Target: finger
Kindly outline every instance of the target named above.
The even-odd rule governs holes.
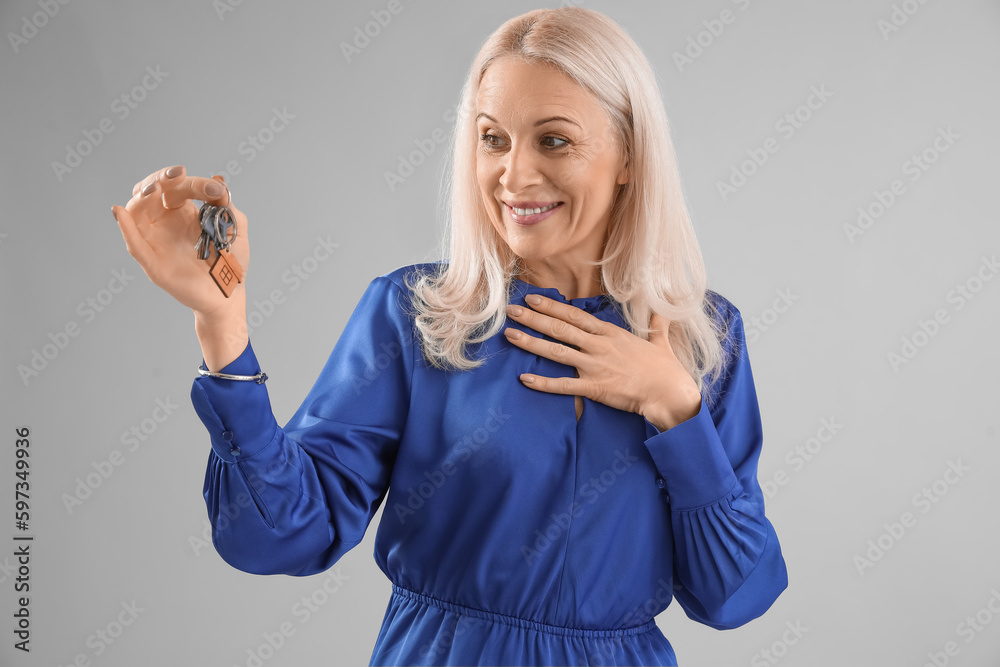
[[[154,173],[146,177],[135,184],[132,192],[134,197],[138,195],[143,188],[145,188],[155,175],[155,171]]]
[[[142,181],[142,186],[125,206],[135,219],[144,221],[158,219],[162,213],[162,203],[160,182],[154,177],[166,170],[162,170]]]
[[[171,191],[176,184],[183,182],[186,177],[186,168],[182,165],[177,165],[158,171],[156,179],[162,194],[162,202],[165,208],[176,208],[183,203],[176,205],[168,205],[167,193]]]
[[[575,348],[563,344],[545,340],[539,337],[532,336],[513,327],[508,327],[503,331],[509,341],[522,349],[560,363],[571,366],[578,367],[587,365],[587,356]]]
[[[532,304],[526,300],[528,307],[528,318],[537,313],[541,313],[555,319],[571,324],[576,328],[590,334],[603,334],[607,332],[606,323],[583,310],[570,304],[556,301],[540,295],[528,295],[532,296],[539,296],[540,300],[539,304]]]
[[[212,178],[222,183],[226,188],[228,196],[228,202],[223,206],[227,207],[231,207],[232,201],[232,195],[228,185],[226,182],[224,177],[220,174],[215,174]],[[233,208],[235,212],[235,207],[233,207]]]
[[[569,395],[583,395],[581,386],[583,381],[577,378],[563,377],[555,378],[536,375],[528,373],[523,373],[519,377],[523,384],[529,388],[549,393]]]
[[[600,332],[600,327],[592,325],[588,318],[596,319],[592,315],[567,304],[566,310],[558,309],[561,318],[542,312],[514,304],[507,307],[507,315],[515,321],[556,339],[579,348],[585,345],[589,334]],[[565,305],[550,300],[548,304],[540,304],[533,307],[537,309],[545,309],[552,313],[557,312],[555,307]]]
[[[133,217],[123,206],[113,206],[113,212],[126,244],[126,248],[130,255],[144,268],[151,263],[154,258],[154,251],[140,232]]]
[[[134,196],[151,182],[166,179],[181,177],[186,174],[186,168],[182,165],[175,165],[170,167],[159,170],[149,175],[141,181],[134,185],[132,192]]]
[[[151,184],[159,180],[164,171],[176,169],[176,167],[170,167],[155,171],[147,176],[133,187],[133,196],[137,195]]]
[[[182,179],[173,179],[163,193],[163,205],[167,208],[177,208],[181,206],[188,200],[194,199],[204,201],[216,206],[225,206],[231,203],[231,196],[227,187],[222,179],[188,176]]]

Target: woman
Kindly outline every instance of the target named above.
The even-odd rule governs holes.
[[[151,279],[193,310],[206,365],[192,387],[192,401],[213,443],[204,487],[216,549],[227,562],[247,572],[307,575],[324,571],[361,540],[381,501],[387,501],[376,539],[375,560],[394,585],[371,664],[594,664],[675,665],[674,651],[653,620],[675,596],[690,618],[719,629],[739,626],[765,612],[787,584],[784,562],[755,477],[762,430],[740,313],[726,298],[707,290],[703,264],[684,205],[665,113],[652,69],[634,42],[613,21],[591,10],[536,10],[506,22],[485,42],[469,73],[453,142],[449,261],[406,266],[372,280],[305,402],[283,429],[274,421],[261,371],[246,334],[244,281],[226,298],[191,249],[200,231],[193,198],[221,206],[230,202],[223,180],[188,177],[182,166],[159,171],[137,184],[128,206],[114,209],[129,251]],[[231,253],[244,269],[249,259],[246,216],[231,206],[239,228]]]

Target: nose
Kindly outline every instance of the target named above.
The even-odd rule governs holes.
[[[538,156],[531,148],[521,143],[513,144],[503,160],[502,173],[499,180],[501,185],[510,193],[518,193],[528,187],[542,182],[543,178],[539,169]]]

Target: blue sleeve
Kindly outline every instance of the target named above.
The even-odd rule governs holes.
[[[371,281],[306,399],[283,429],[275,422],[265,383],[196,377],[190,393],[195,410],[210,434],[211,444],[204,489],[214,546],[224,560],[242,571],[259,574],[310,575],[327,569],[360,541],[384,497],[408,413],[414,356],[412,328],[400,286],[382,275]],[[241,356],[220,371],[250,376],[261,370],[249,343]]]
[[[729,327],[723,346],[727,362],[717,380],[705,384],[712,395],[711,410],[703,392],[699,413],[663,433],[647,421],[646,446],[664,480],[671,510],[675,550],[674,559],[675,597],[690,618],[716,629],[736,628],[762,615],[787,586],[787,573],[776,533],[764,513],[763,495],[757,479],[757,466],[762,444],[761,419],[745,339],[742,316],[732,304],[716,294]]]

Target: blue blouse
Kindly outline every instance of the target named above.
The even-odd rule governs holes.
[[[641,416],[586,399],[577,421],[574,397],[529,389],[518,380],[519,373],[573,377],[575,369],[513,346],[501,332],[470,350],[487,361],[477,369],[460,372],[435,369],[424,360],[414,327],[405,279],[411,271],[433,269],[433,264],[413,264],[372,279],[304,403],[283,428],[275,422],[265,384],[197,377],[190,397],[212,440],[204,488],[215,548],[226,562],[247,573],[309,575],[327,570],[362,539],[375,511],[386,502],[373,549],[376,561],[393,586],[370,665],[676,665],[675,653],[653,620],[675,597],[690,618],[717,629],[737,628],[765,612],[787,585],[786,570],[776,533],[767,518],[756,472],[763,437],[740,311],[716,292],[707,293],[728,323],[726,370],[708,381],[698,414],[663,433]],[[513,279],[509,303],[525,305],[525,294],[539,294],[577,306],[602,320],[626,327],[615,302],[606,295],[567,300],[558,291]],[[250,375],[261,370],[250,344],[223,372]],[[543,335],[508,319],[508,324],[537,337]],[[232,505],[251,508],[230,520]]]

